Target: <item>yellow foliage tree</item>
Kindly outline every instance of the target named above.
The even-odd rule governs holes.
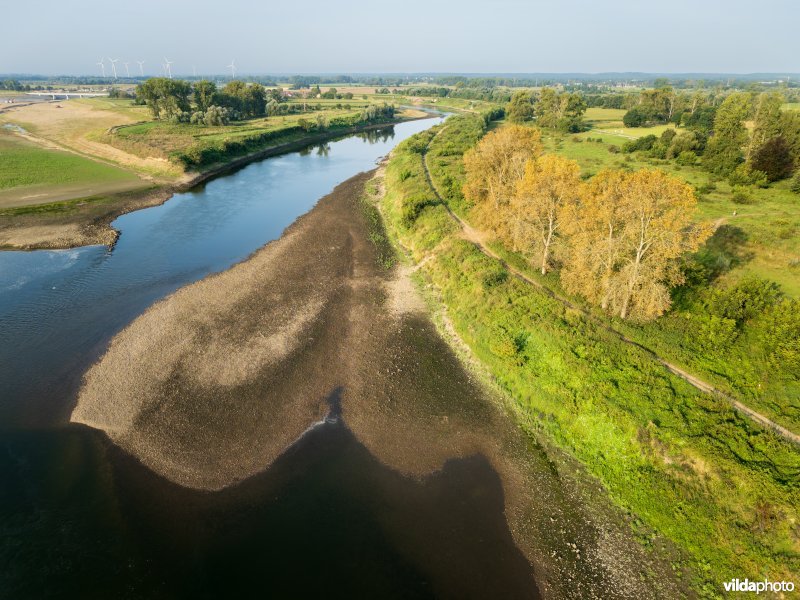
[[[542,146],[538,130],[522,126],[508,126],[489,133],[472,149],[465,154],[464,159],[466,175],[463,195],[476,206],[476,216],[481,224],[496,232],[505,231],[508,224],[503,220],[504,210],[514,193],[517,182],[523,177],[527,161],[541,154]]]
[[[580,201],[567,207],[563,221],[563,232],[569,238],[568,257],[561,272],[561,282],[569,292],[581,295],[591,302],[607,309],[611,300],[614,277],[622,256],[623,246],[623,233],[626,219],[630,212],[630,173],[620,170],[604,170],[595,175],[582,189]]]
[[[548,154],[527,162],[523,177],[517,184],[515,192],[508,207],[508,220],[514,225],[508,228],[506,236],[513,245],[514,249],[534,256],[542,274],[546,274],[550,266],[553,246],[561,224],[563,214],[568,211],[577,203],[581,190],[580,167],[576,162],[557,155]]]
[[[669,287],[683,282],[678,260],[683,254],[696,251],[711,233],[711,227],[694,225],[691,219],[697,202],[690,185],[657,169],[645,169],[632,173],[603,173],[587,187],[585,194],[569,226],[571,255],[566,265],[563,282],[567,290],[579,293],[625,318],[652,319],[664,313],[671,304]]]

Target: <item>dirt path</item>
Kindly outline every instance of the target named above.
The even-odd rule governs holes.
[[[453,212],[436,187],[431,177],[427,161],[427,152],[423,158],[424,173],[429,184],[436,197],[451,217],[460,227],[464,238],[476,246],[481,253],[497,261],[516,278],[537,288],[552,298],[560,302],[571,309],[578,311],[599,326],[615,335],[622,341],[642,350],[675,375],[683,379],[704,393],[717,395],[726,399],[737,410],[762,426],[771,430],[794,444],[800,445],[800,436],[773,421],[705,381],[661,357],[653,350],[629,338],[619,331],[597,318],[584,308],[557,294],[542,284],[510,265],[488,246],[485,234],[474,228]],[[436,135],[438,136],[443,130],[442,128]]]

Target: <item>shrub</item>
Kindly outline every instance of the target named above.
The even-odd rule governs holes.
[[[638,151],[646,151],[651,150],[658,140],[658,138],[654,135],[651,134],[637,139],[628,141],[623,146],[623,152],[630,153]]]
[[[798,170],[791,182],[790,186],[790,190],[795,193],[800,194],[800,170]]]
[[[694,166],[697,161],[697,156],[694,152],[686,150],[682,152],[677,156],[676,160],[677,164],[684,166]]]
[[[752,196],[742,189],[735,189],[732,197],[732,201],[737,204],[746,205],[753,204],[754,202]]]
[[[505,282],[508,278],[508,271],[502,268],[494,268],[483,273],[481,280],[483,288],[488,290]]]
[[[426,193],[417,193],[404,199],[402,210],[402,223],[406,228],[410,228],[415,222],[421,213],[426,207],[438,204],[437,200]]]
[[[733,186],[744,186],[751,185],[760,187],[764,187],[768,186],[768,177],[763,171],[755,170],[745,164],[740,164],[731,174],[729,177],[729,183]]]

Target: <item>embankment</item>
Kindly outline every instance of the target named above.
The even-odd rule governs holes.
[[[606,487],[604,492],[632,516],[646,548],[658,543],[654,530],[683,550],[684,564],[693,571],[692,584],[699,594],[722,594],[719,583],[734,572],[754,578],[767,574],[771,580],[789,579],[800,570],[796,530],[798,491],[797,449],[793,444],[737,412],[727,399],[704,393],[665,368],[649,353],[626,342],[581,312],[511,274],[500,261],[484,253],[469,240],[432,189],[423,165],[428,152],[431,173],[445,201],[463,210],[461,153],[476,142],[470,127],[453,119],[435,131],[428,130],[397,147],[386,170],[384,210],[391,233],[407,250],[434,293],[435,304],[445,310],[454,333],[509,398],[519,423],[576,457]]]

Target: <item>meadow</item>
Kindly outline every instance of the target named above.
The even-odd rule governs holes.
[[[49,202],[62,198],[141,187],[144,183],[132,173],[67,151],[42,147],[11,134],[0,132],[0,203],[1,208]]]
[[[487,370],[487,380],[510,396],[520,425],[571,452],[604,484],[614,501],[630,514],[631,524],[645,546],[659,544],[662,535],[682,549],[693,574],[692,586],[704,597],[721,596],[720,582],[735,573],[752,577],[788,578],[800,568],[800,537],[796,526],[800,501],[800,473],[797,448],[736,412],[724,398],[703,393],[668,371],[644,351],[622,341],[592,318],[568,307],[545,292],[510,275],[499,261],[489,258],[464,239],[426,179],[423,163],[427,160],[433,182],[450,208],[469,218],[469,208],[460,193],[460,157],[483,133],[478,117],[456,117],[434,132],[425,132],[403,143],[395,152],[386,170],[383,212],[394,241],[407,250],[427,282],[437,290],[437,299],[459,336]],[[552,277],[542,280],[546,285],[557,285]]]

